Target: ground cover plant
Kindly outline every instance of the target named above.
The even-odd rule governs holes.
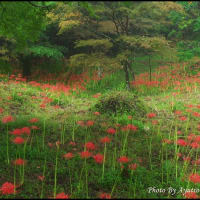
[[[126,198],[131,199],[144,198],[161,199],[200,198],[200,160],[199,156],[200,140],[200,86],[199,33],[200,27],[199,2],[154,2],[140,1],[128,2],[124,1],[112,2],[68,2],[0,2],[0,164],[0,198],[25,199],[33,198],[96,199]]]

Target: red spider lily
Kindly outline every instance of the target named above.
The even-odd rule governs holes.
[[[43,181],[45,177],[46,176],[38,176],[38,179],[41,181]]]
[[[101,142],[105,144],[106,143],[110,143],[111,139],[110,138],[106,136],[107,137],[102,138],[101,141]]]
[[[200,165],[200,159],[196,160],[193,160],[192,163],[194,165]]]
[[[189,108],[193,108],[194,106],[190,104],[191,105],[184,105],[184,106]]]
[[[164,143],[171,144],[172,142],[172,141],[166,138],[161,141]]]
[[[133,117],[131,116],[127,116],[129,117],[127,118],[131,120]]]
[[[17,158],[14,162],[14,165],[24,165],[26,161],[20,158],[18,160]]]
[[[99,98],[97,97],[101,96],[101,93],[98,93],[92,96],[95,98]]]
[[[100,199],[111,199],[111,195],[107,193],[101,193],[99,196]]]
[[[30,135],[31,131],[29,127],[24,127],[21,129],[21,133],[24,134],[24,133],[28,135]]]
[[[0,108],[0,114],[5,110],[2,108]]]
[[[183,155],[181,153],[177,153],[177,157],[181,158],[180,157]]]
[[[178,132],[177,130],[177,134],[180,135],[183,133],[179,130]]]
[[[197,184],[195,183],[200,183],[200,175],[198,174],[191,174],[189,177],[189,181],[194,183]]]
[[[69,195],[68,195],[63,192],[58,194],[57,194],[55,198],[58,199],[68,199],[69,197]]]
[[[56,109],[62,108],[58,105],[55,105],[53,107]]]
[[[14,121],[13,117],[10,115],[9,116],[5,116],[2,120],[2,123],[6,123]]]
[[[70,140],[69,145],[76,146],[76,143],[72,141],[71,142]]]
[[[94,115],[100,115],[100,113],[98,112],[94,112]]]
[[[129,167],[131,170],[136,170],[137,166],[136,162],[135,164],[130,164]]]
[[[23,138],[18,136],[19,137],[17,137],[14,139],[13,140],[14,143],[17,144],[23,144],[25,141]]]
[[[180,111],[176,110],[174,113],[174,114],[179,115],[183,114],[182,113],[182,111]]]
[[[48,146],[51,147],[53,147],[53,144],[49,142],[48,141]]]
[[[86,149],[89,150],[94,150],[95,148],[95,147],[94,143],[90,142],[89,142],[85,144]]]
[[[186,146],[187,144],[187,142],[186,141],[182,139],[178,139],[177,142],[178,145],[182,146]]]
[[[147,117],[150,118],[156,117],[156,114],[154,113],[149,113],[148,112]]]
[[[32,124],[31,129],[35,130],[39,130],[39,127],[33,125]]]
[[[0,191],[3,195],[15,194],[13,193],[17,192],[15,190],[15,185],[9,182],[6,182],[1,186]]]
[[[200,113],[196,112],[194,112],[191,114],[195,117],[200,117]]]
[[[184,196],[185,196],[186,199],[197,199],[200,197],[194,192],[185,192]]]
[[[81,158],[89,158],[92,154],[88,151],[84,151],[80,153]]]
[[[10,131],[11,134],[16,135],[21,135],[22,133],[21,129],[14,129],[11,133]]]
[[[10,96],[7,97],[8,100],[12,100],[12,97]]]
[[[107,133],[112,134],[112,135],[116,133],[116,130],[113,128],[108,128],[107,131]]]
[[[33,96],[30,98],[34,99],[38,99],[40,97]]]
[[[40,103],[40,108],[44,109],[46,106],[46,104],[42,103],[41,105]]]
[[[77,124],[81,126],[84,126],[84,124],[85,126],[84,121],[77,121]]]
[[[118,160],[118,162],[122,163],[126,163],[129,162],[129,158],[128,158],[125,156],[121,156]]]
[[[200,136],[198,136],[200,135],[196,136],[194,140],[196,141],[194,142],[200,142]],[[194,136],[195,136],[195,135],[194,134]]]
[[[192,157],[186,156],[184,156],[183,159],[185,162],[190,162],[191,158]]]
[[[103,161],[104,157],[102,154],[96,154],[96,155],[92,157],[95,159],[96,163],[100,163],[100,165]]]
[[[94,121],[89,120],[86,122],[86,126],[93,126],[94,125]]]
[[[198,143],[196,142],[192,142],[190,145],[191,147],[195,149],[195,148],[199,148],[200,147]]]
[[[191,112],[193,111],[190,109],[186,109],[185,111],[190,113]]]
[[[195,134],[191,133],[187,136],[188,141],[189,140],[190,141],[194,139],[195,139]],[[199,137],[199,139],[200,139],[200,138]],[[196,142],[197,142],[197,141],[196,140]]]
[[[128,124],[127,127],[127,129],[135,131],[137,130],[137,127],[131,124]]]
[[[114,125],[117,127],[118,127],[122,126],[119,124]]]
[[[200,109],[200,105],[195,106]]]
[[[39,121],[37,118],[33,118],[28,121],[31,123],[35,123]]]
[[[181,116],[178,118],[182,121],[188,120],[187,119],[187,117],[183,116]]]
[[[70,159],[74,157],[73,153],[70,152],[63,155],[63,157],[67,159]]]

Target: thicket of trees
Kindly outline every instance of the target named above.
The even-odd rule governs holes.
[[[0,59],[10,62],[14,61],[18,61],[23,70],[23,76],[29,77],[31,73],[33,65],[40,65],[41,62],[62,62],[73,71],[81,71],[90,68],[98,68],[100,77],[102,71],[111,71],[123,68],[127,87],[130,88],[130,80],[134,78],[134,70],[131,64],[138,55],[149,55],[149,60],[153,54],[161,54],[167,57],[173,49],[177,49],[180,60],[186,60],[195,56],[199,56],[200,52],[199,40],[200,22],[200,2],[177,1],[159,2],[136,1],[130,2],[122,1],[110,2],[106,1],[80,2],[36,2],[32,1],[26,2],[0,2]]]

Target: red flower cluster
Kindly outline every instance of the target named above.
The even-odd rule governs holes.
[[[135,164],[130,164],[129,167],[131,170],[136,170],[137,166],[136,162]]]
[[[15,187],[14,184],[13,184],[9,182],[6,182],[1,186],[0,191],[3,195],[6,195],[13,194],[17,191],[15,191]]]
[[[63,192],[58,194],[57,194],[55,198],[58,199],[68,199],[69,197],[69,195],[68,195]]]
[[[197,199],[200,197],[194,192],[186,192],[184,195],[186,199]]]
[[[24,127],[20,129],[15,129],[11,132],[10,133],[14,135],[18,135],[25,134],[30,135],[31,131],[29,127]]]
[[[179,119],[182,121],[184,121],[188,119],[184,116],[180,116]]]
[[[94,121],[88,120],[86,123],[87,126],[93,126],[94,125]]]
[[[84,151],[80,153],[81,158],[89,158],[91,155],[92,154],[88,151]]]
[[[154,113],[149,113],[148,112],[147,117],[150,118],[156,117],[156,114]]]
[[[77,124],[81,126],[84,126],[84,124],[85,126],[84,121],[78,121]]]
[[[63,157],[67,159],[70,159],[74,157],[73,153],[70,152],[63,155]]]
[[[112,135],[116,133],[116,130],[113,128],[108,128],[107,131],[107,133],[112,134]]]
[[[189,177],[189,181],[190,181],[196,184],[196,183],[200,183],[200,175],[198,174],[191,174]]]
[[[9,116],[5,116],[2,120],[2,123],[6,123],[14,121],[13,117],[10,115]]]
[[[122,163],[126,163],[129,162],[129,158],[128,158],[125,156],[121,156],[118,160],[118,162]]]
[[[94,156],[92,157],[94,158],[96,162],[101,164],[103,162],[104,156],[101,154],[97,154]]]
[[[128,124],[128,125],[121,128],[122,131],[129,131],[127,130],[137,131],[137,127],[131,124]]]
[[[95,147],[94,143],[90,142],[89,142],[85,144],[86,149],[89,150],[94,150],[95,148]]]
[[[2,108],[0,108],[0,114],[5,110]]]
[[[20,158],[18,160],[17,158],[14,162],[14,165],[24,165],[26,161]]]
[[[17,137],[14,139],[13,140],[14,143],[17,144],[23,144],[25,141],[23,138],[18,136],[19,137]]]
[[[37,118],[33,118],[29,120],[30,123],[34,123],[38,122],[38,119]]]
[[[178,139],[177,142],[178,145],[182,146],[186,146],[187,144],[187,142],[183,139]]]
[[[111,199],[111,195],[107,193],[101,193],[99,196],[100,199]]]
[[[111,139],[110,138],[106,136],[107,137],[105,137],[101,139],[101,143],[110,143]]]

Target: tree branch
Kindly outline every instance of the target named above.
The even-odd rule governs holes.
[[[30,1],[28,1],[28,3],[35,7],[47,9],[49,11],[50,11],[49,8],[49,6],[40,6],[35,4]]]

